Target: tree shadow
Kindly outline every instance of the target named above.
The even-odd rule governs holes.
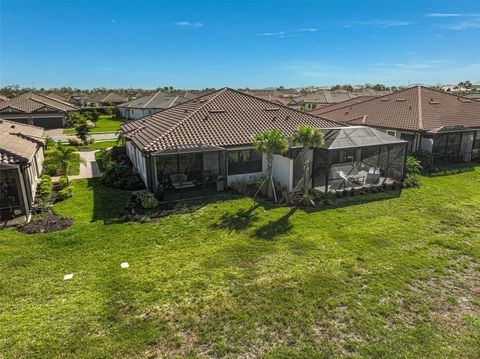
[[[425,176],[432,177],[436,177],[452,175],[468,172],[473,172],[478,167],[480,167],[480,163],[460,163],[458,164],[448,165],[435,168],[426,169],[423,173]]]
[[[227,213],[223,214],[218,222],[212,225],[212,228],[217,229],[224,229],[230,231],[238,232],[246,229],[252,224],[258,220],[258,214],[253,213],[259,206],[258,202],[253,205],[247,210],[243,209],[239,209],[236,213]]]
[[[105,186],[102,182],[100,178],[88,178],[88,186],[93,192],[93,208],[91,222],[101,220],[105,224],[118,223],[122,221],[119,218],[119,214],[124,210],[126,202],[131,194],[129,191],[121,190]]]
[[[284,215],[278,219],[273,221],[269,221],[267,224],[262,226],[255,230],[253,234],[257,238],[265,240],[275,240],[279,236],[288,233],[293,227],[290,222],[290,218],[296,211],[298,207],[291,207],[289,211]]]

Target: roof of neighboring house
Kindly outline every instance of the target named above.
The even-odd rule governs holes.
[[[0,163],[8,164],[12,164],[24,162],[29,162],[37,150],[37,148],[45,143],[46,136],[44,128],[19,123],[5,120],[0,120]]]
[[[475,100],[480,101],[480,93],[474,93],[465,95],[464,96],[470,99],[474,99]]]
[[[8,101],[9,99],[9,98],[5,96],[0,94],[0,102]]]
[[[255,92],[247,90],[249,91],[245,91],[245,93],[256,97],[286,106],[290,103],[290,99],[283,98],[272,94],[267,93],[265,94],[258,93],[258,91]]]
[[[354,104],[360,103],[367,100],[374,98],[374,96],[361,96],[353,98],[347,100],[332,104],[321,107],[308,112],[310,113],[318,115],[335,110],[336,109],[345,107],[350,106]]]
[[[120,107],[132,108],[149,109],[163,109],[168,108],[181,103],[188,101],[188,99],[175,95],[169,94],[159,91],[149,95],[117,105]]]
[[[300,124],[309,125],[319,128],[329,128],[343,126],[329,120],[252,96],[226,87],[209,94],[164,110],[143,118],[125,123],[121,127],[125,137],[133,141],[137,147],[149,152],[162,151],[175,147],[186,147],[194,145],[222,146],[223,147],[245,145],[251,144],[253,135],[271,129],[280,129],[286,136],[292,136]]]
[[[404,90],[358,103],[322,113],[324,117],[337,121],[353,124],[419,131],[423,130],[428,131],[445,126],[480,127],[480,102],[464,97],[450,94],[422,86],[416,86]]]
[[[68,102],[68,98],[65,97],[61,95],[59,95],[55,93],[49,93],[47,96],[54,99],[65,102]]]
[[[353,148],[369,146],[389,145],[393,144],[406,143],[406,141],[400,139],[386,134],[375,129],[363,126],[351,126],[345,127],[324,130],[324,135],[325,143],[323,147],[327,149],[338,149]]]
[[[123,103],[128,101],[128,98],[122,95],[112,92],[108,93],[103,93],[97,94],[91,97],[90,100],[91,102],[100,103],[109,103],[107,102],[116,103]]]
[[[329,90],[322,90],[318,91],[302,96],[294,98],[291,102],[291,104],[313,103],[324,104],[332,104],[345,101],[354,98],[362,97],[367,96],[379,96],[392,93],[389,91],[378,91],[370,89],[366,89],[359,91],[349,92],[342,90],[337,90],[333,91]]]
[[[0,102],[0,111],[8,109],[10,113],[20,112],[21,113],[29,113],[38,112],[45,108],[50,108],[62,112],[74,111],[79,110],[70,103],[55,99],[46,95],[41,94],[34,92],[28,92],[7,101]]]

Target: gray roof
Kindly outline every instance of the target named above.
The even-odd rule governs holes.
[[[405,141],[369,127],[359,126],[351,126],[349,127],[343,127],[323,130],[325,141],[324,148],[329,149],[343,149],[357,147],[388,145],[406,143]]]
[[[158,91],[158,92],[149,95],[133,100],[121,104],[117,107],[133,108],[146,109],[165,109],[184,102],[189,101],[186,98],[179,96]]]

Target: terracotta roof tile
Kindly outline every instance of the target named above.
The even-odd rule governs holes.
[[[130,139],[140,148],[151,152],[165,150],[174,146],[185,146],[199,143],[212,146],[230,146],[250,144],[254,135],[269,129],[280,129],[288,136],[292,135],[300,124],[310,125],[319,128],[328,128],[342,126],[337,123],[308,113],[296,110],[237,91],[225,88],[209,94],[159,112],[141,119],[125,123],[121,127],[126,137]]]
[[[28,162],[36,152],[37,148],[45,143],[45,130],[42,128],[5,120],[0,120],[0,163],[11,164],[22,162]]]
[[[356,104],[350,104],[343,107],[322,112],[322,116],[337,121],[352,124],[361,124],[380,127],[418,131],[423,130],[427,131],[446,126],[453,126],[457,125],[475,128],[480,127],[480,102],[468,98],[450,94],[422,86],[417,86],[380,97],[375,98]]]
[[[12,99],[4,102],[0,102],[0,111],[10,108],[19,112],[30,113],[34,112],[42,108],[47,107],[52,108],[61,112],[76,111],[78,109],[70,103],[49,97],[49,96],[33,92],[28,92]]]

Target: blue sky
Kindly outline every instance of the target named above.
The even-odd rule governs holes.
[[[70,86],[84,88],[99,87],[138,87],[153,88],[171,85],[178,88],[229,87],[248,87],[330,85],[340,83],[383,83],[390,85],[421,83],[430,84],[480,80],[480,1],[401,1],[235,2],[231,1],[215,2],[72,1],[30,2],[1,0],[0,5],[0,86],[15,84],[40,87]]]

